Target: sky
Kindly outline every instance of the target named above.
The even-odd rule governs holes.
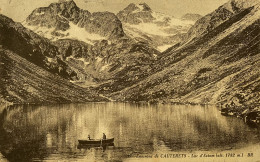
[[[197,13],[203,15],[205,15],[213,11],[223,4],[229,0],[74,0],[78,6],[83,9],[89,10],[91,12],[104,11],[108,11],[116,13],[121,10],[125,8],[128,4],[133,3],[137,3],[144,2],[148,4],[152,9],[152,10],[170,15],[177,17],[181,17],[183,15],[187,13]],[[28,15],[36,8],[41,7],[45,7],[54,2],[58,2],[60,0],[0,0],[0,13],[5,15],[11,18],[16,21],[20,22],[25,20]]]

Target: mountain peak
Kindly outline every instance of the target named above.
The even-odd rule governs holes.
[[[75,4],[74,0],[59,0],[58,3],[62,3],[74,5],[76,6],[76,2]]]
[[[59,0],[59,2],[57,3],[53,3],[49,6],[58,6],[63,10],[67,10],[65,9],[69,10],[75,8],[79,9],[78,8],[78,7],[74,1],[75,0]]]
[[[148,4],[144,3],[130,3],[124,10],[124,11],[133,12],[140,12],[151,11],[151,9]]]
[[[154,18],[152,15],[152,11],[150,7],[145,3],[130,3],[127,7],[120,11],[117,15],[120,20],[124,22],[127,22],[131,24],[138,24],[144,22],[146,23],[151,22],[155,19]]]
[[[141,3],[138,5],[143,7],[142,10],[145,11],[151,11],[151,9],[148,4],[144,3]]]
[[[124,36],[124,34],[121,23],[114,13],[106,12],[98,12],[90,13],[89,11],[80,9],[73,0],[62,0],[57,3],[52,3],[47,7],[43,7],[35,9],[27,18],[25,24],[27,27],[44,36],[50,39],[54,40],[64,38],[75,38],[86,41],[88,43],[93,43],[92,40],[110,38],[120,37]],[[85,33],[83,36],[76,32],[76,30]]]

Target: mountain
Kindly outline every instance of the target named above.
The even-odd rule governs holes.
[[[73,80],[73,83],[85,87],[95,86],[101,84],[106,84],[105,89],[112,89],[121,90],[126,84],[131,85],[137,82],[137,80],[141,79],[143,67],[150,65],[156,58],[161,53],[145,42],[135,40],[125,35],[120,21],[114,13],[104,12],[91,13],[85,10],[78,8],[74,1],[67,1],[63,2],[50,4],[48,7],[35,9],[28,17],[23,24],[27,27],[47,38],[49,38],[54,46],[58,49],[58,55],[65,64],[76,73],[76,79]],[[63,35],[57,34],[58,33],[63,33]]]
[[[1,94],[5,101],[30,102],[34,100],[38,102],[49,101],[53,98],[55,102],[65,101],[63,102],[103,100],[95,92],[99,93],[117,101],[148,101],[155,102],[160,101],[184,103],[217,104],[215,103],[227,104],[234,103],[238,106],[249,106],[260,102],[259,88],[260,84],[259,58],[260,8],[259,0],[231,0],[203,18],[198,15],[188,14],[179,19],[155,12],[146,3],[136,4],[131,4],[116,15],[108,12],[91,13],[85,10],[79,9],[73,1],[54,3],[47,7],[35,9],[23,24],[46,37],[44,38],[3,16],[0,17],[0,40],[2,52],[1,57],[1,72],[5,77],[1,81]],[[157,49],[161,46],[169,48],[161,53]],[[28,89],[24,90],[20,87],[29,87]],[[54,86],[51,90],[43,87],[50,87]],[[60,83],[61,89],[55,86]],[[28,80],[28,76],[35,79]],[[104,22],[109,21],[109,25]]]
[[[194,26],[189,31],[189,41],[175,46],[161,54],[161,56],[151,68],[151,72],[146,78],[134,85],[117,92],[110,94],[110,96],[117,100],[138,101],[157,101],[164,100],[169,102],[208,103],[225,103],[229,104],[233,102],[238,106],[245,106],[257,104],[260,100],[259,90],[260,84],[260,73],[259,69],[260,65],[260,48],[259,44],[260,38],[260,21],[259,17],[260,11],[260,5],[258,1],[231,0],[213,12],[198,20]]]
[[[126,34],[127,35],[136,40],[146,42],[161,52],[165,50],[175,44],[183,40],[185,34],[189,29],[195,22],[197,20],[179,19],[172,16],[166,15],[165,14],[153,11],[146,3],[142,3],[138,4],[131,3],[124,9],[117,14],[118,17],[121,21],[123,25],[123,28]]]
[[[69,66],[58,57],[58,48],[50,43],[47,39],[43,38],[29,30],[23,27],[20,23],[16,23],[12,20],[5,16],[0,15],[0,75],[1,75],[0,82],[0,103],[13,103],[17,104],[26,103],[36,104],[47,103],[65,103],[76,102],[99,101],[104,101],[106,100],[93,91],[92,91],[77,86],[68,81],[77,77],[75,72],[69,68]]]
[[[138,4],[131,3],[124,9],[117,14],[117,15],[122,22],[125,22],[131,24],[137,24],[135,25],[142,23],[142,22],[147,23],[152,23],[155,18],[152,15],[153,11],[151,9],[146,3],[142,3]]]
[[[124,36],[124,34],[121,23],[118,19],[115,14],[108,12],[100,12],[90,13],[89,11],[78,8],[74,1],[71,0],[58,3],[52,3],[47,7],[43,7],[35,9],[27,18],[23,25],[28,28],[45,37],[51,40],[55,41],[59,39],[65,39],[67,38],[80,40],[93,45],[96,41],[104,39],[114,39],[119,38]]]
[[[199,36],[201,36],[210,32],[216,28],[218,26],[231,18],[245,9],[246,9],[253,6],[259,2],[258,0],[247,0],[249,1],[243,0],[230,0],[229,2],[223,5],[213,12],[209,14],[198,20],[192,28],[188,31],[188,35],[187,40],[191,40],[196,37]]]

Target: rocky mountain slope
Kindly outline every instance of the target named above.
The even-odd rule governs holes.
[[[131,3],[124,9],[117,14],[118,18],[120,19],[123,24],[123,28],[126,34],[132,38],[139,41],[143,41],[149,43],[153,47],[162,52],[163,51],[182,40],[185,34],[189,29],[197,20],[195,17],[200,15],[189,14],[182,18],[184,19],[179,19],[172,16],[166,15],[165,14],[153,11],[146,3],[142,3],[138,4]]]
[[[60,40],[55,42],[63,58],[72,69],[76,72],[79,79],[75,83],[83,87],[96,86],[94,85],[103,84],[97,89],[101,91],[105,90],[114,91],[120,90],[126,87],[134,84],[141,79],[144,78],[143,73],[144,73],[143,69],[148,66],[149,67],[157,58],[159,52],[143,43],[135,41],[131,39],[126,38],[124,39],[120,39],[110,44],[106,39],[97,43],[94,46],[88,45],[83,42],[72,40]]]
[[[103,101],[106,100],[94,92],[79,87],[69,82],[69,80],[76,79],[76,73],[64,62],[58,56],[59,52],[57,47],[51,44],[48,40],[41,37],[29,30],[25,28],[20,24],[14,22],[10,19],[0,14],[0,77],[0,103],[37,103],[35,104],[44,103],[61,103],[76,102],[99,101]]]
[[[193,38],[202,36],[210,32],[218,26],[236,15],[242,11],[252,6],[253,6],[259,2],[258,0],[247,0],[249,1],[243,0],[230,0],[229,2],[219,7],[218,9],[211,13],[198,20],[193,27],[188,31],[187,40],[192,40]]]
[[[16,23],[12,20],[4,15],[0,15],[0,33],[1,35],[0,40],[0,44],[3,48],[8,49],[16,53],[25,58],[29,61],[53,73],[55,73],[67,79],[71,79],[72,80],[76,79],[76,73],[70,69],[66,63],[61,60],[58,56],[58,49],[56,46],[52,45],[50,41],[41,37],[38,35],[22,26],[20,23]]]
[[[154,73],[137,84],[126,88],[122,91],[111,94],[116,100],[143,101],[167,100],[173,102],[211,103],[229,103],[233,102],[238,105],[249,105],[259,103],[260,99],[259,89],[260,81],[259,59],[260,49],[259,43],[260,39],[259,35],[260,31],[260,18],[259,20],[260,8],[259,1],[231,0],[213,12],[197,21],[195,25],[190,29],[188,39],[183,43],[175,46],[163,53],[162,55],[152,67]]]

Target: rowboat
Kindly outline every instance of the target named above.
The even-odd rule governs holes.
[[[90,145],[95,145],[100,144],[98,145],[107,144],[114,143],[114,138],[109,138],[111,139],[98,139],[84,140],[78,140],[79,144]]]

